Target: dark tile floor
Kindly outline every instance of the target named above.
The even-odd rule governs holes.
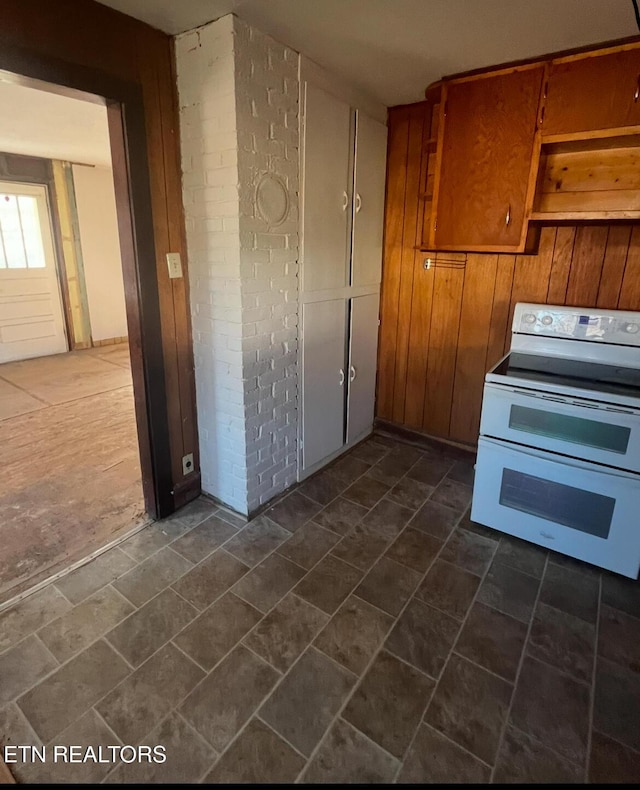
[[[468,516],[473,471],[471,457],[453,449],[418,447],[377,435],[298,487],[250,524],[203,499],[186,506],[175,518],[154,525],[0,615],[0,737],[6,744],[165,745],[168,757],[165,764],[13,765],[22,781],[389,782],[529,782],[640,781],[640,585],[471,523]]]

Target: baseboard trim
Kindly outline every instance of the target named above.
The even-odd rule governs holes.
[[[173,494],[174,505],[176,510],[180,508],[198,497],[201,492],[201,476],[200,472],[193,472],[175,485],[172,492]]]
[[[461,451],[461,457],[465,457],[469,454],[474,454],[478,451],[476,445],[461,443],[439,437],[433,436],[386,420],[376,419],[374,423],[374,430],[388,434],[393,437],[398,438],[416,445],[428,448],[440,447],[444,445],[455,450]]]
[[[91,343],[93,347],[99,347],[120,344],[128,342],[128,336],[119,336],[121,337],[104,338],[106,339],[96,340],[92,339]]]

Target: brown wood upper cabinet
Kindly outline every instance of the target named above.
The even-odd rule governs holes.
[[[636,44],[617,51],[609,51],[602,54],[592,53],[570,56],[551,61],[542,126],[542,136],[559,135],[572,135],[583,132],[640,125],[640,45]]]
[[[539,103],[545,67],[543,63],[455,80],[445,81],[443,88],[434,191],[434,202],[428,238],[422,241],[430,249],[470,251],[517,252],[525,249],[528,213],[533,197],[538,160],[539,146],[535,146]]]

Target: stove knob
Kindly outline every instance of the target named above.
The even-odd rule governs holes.
[[[630,323],[626,325],[625,331],[628,333],[633,334],[637,333],[640,329],[640,325],[636,323]]]
[[[529,324],[533,324],[536,320],[536,316],[532,313],[528,313],[523,316],[523,319],[525,323]]]
[[[553,318],[549,315],[545,315],[542,319],[542,324],[546,326],[550,326],[553,322]]]

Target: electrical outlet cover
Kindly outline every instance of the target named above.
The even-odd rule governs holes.
[[[194,471],[194,464],[193,455],[194,454],[190,453],[182,457],[182,461],[183,475],[185,476],[189,474]]]

